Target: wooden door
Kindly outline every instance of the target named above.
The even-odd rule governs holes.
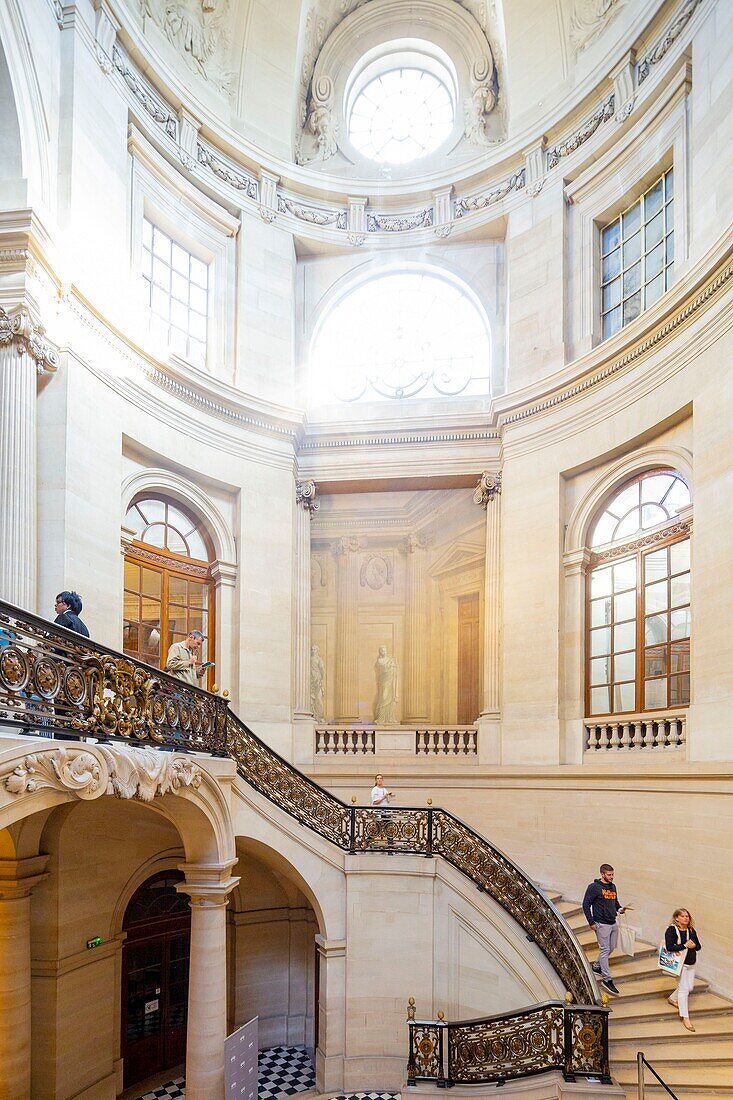
[[[123,946],[123,978],[122,1051],[124,1062],[124,1087],[129,1086],[150,1076],[183,1063],[185,1059],[190,939],[190,931],[180,931],[133,940]]]
[[[480,635],[479,600],[479,592],[458,598],[457,691],[457,724],[462,725],[469,725],[475,722],[480,712],[479,703],[479,639]]]

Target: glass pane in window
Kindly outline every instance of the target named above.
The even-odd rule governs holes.
[[[670,552],[670,570],[672,574],[688,571],[690,567],[690,543],[689,538],[674,544],[669,548]]]
[[[592,627],[607,625],[611,623],[611,597],[591,601],[591,614],[590,619]]]
[[[591,574],[591,594],[594,598],[611,594],[612,576],[612,570],[609,566],[604,568],[594,569]]]
[[[590,661],[590,685],[598,685],[610,683],[611,677],[611,661],[610,657],[602,657]]]
[[[170,265],[170,250],[171,242],[168,237],[154,226],[153,235],[153,251],[155,256],[163,260],[166,264]]]
[[[670,677],[669,685],[670,697],[670,706],[688,705],[690,698],[690,677],[688,673]]]
[[[205,340],[206,334],[206,318],[198,313],[191,312],[189,318],[189,330],[192,337],[199,341]]]
[[[689,607],[684,609],[679,609],[671,611],[671,630],[670,635],[672,640],[682,639],[690,636],[691,632],[691,613]]]
[[[620,274],[621,251],[617,248],[607,256],[604,257],[602,263],[602,282],[606,283]]]
[[[664,242],[661,242],[647,255],[645,267],[645,281],[648,283],[662,272],[664,264]]]
[[[606,627],[591,630],[591,641],[590,650],[592,656],[600,656],[610,653],[611,637],[611,629]]]
[[[155,258],[153,261],[152,276],[155,284],[167,291],[170,287],[170,270],[168,266],[159,259]]]
[[[187,539],[189,547],[189,553],[191,557],[204,561],[209,560],[209,554],[206,545],[202,536],[198,530],[194,530],[188,534]]]
[[[683,641],[673,642],[670,647],[670,673],[686,672],[690,670],[690,644],[689,639]]]
[[[645,622],[645,645],[653,645],[667,641],[667,634],[668,626],[666,614],[657,614],[646,617]]]
[[[623,226],[623,234],[625,240],[640,228],[641,221],[641,203],[636,203],[622,216]]]
[[[610,713],[610,693],[608,687],[593,687],[590,692],[590,711],[591,715]]]
[[[153,227],[151,222],[144,218],[142,226],[142,243],[144,248],[151,250],[152,246]]]
[[[189,584],[189,598],[188,602],[190,607],[200,609],[206,610],[208,603],[208,586],[191,581]]]
[[[664,214],[661,212],[647,224],[645,231],[645,245],[648,252],[657,244],[661,241],[664,233]]]
[[[623,273],[623,291],[624,299],[639,289],[641,282],[641,263],[636,263]]]
[[[636,611],[636,591],[630,591],[616,596],[614,602],[615,606],[614,611],[616,622],[621,622],[625,620],[634,620]]]
[[[661,506],[654,504],[647,504],[642,507],[642,519],[641,521],[642,529],[648,529],[666,521],[668,517],[666,512]]]
[[[152,266],[153,260],[152,253],[146,249],[143,249],[141,255],[141,273],[148,279],[152,279]]]
[[[623,255],[624,267],[627,268],[634,264],[640,259],[641,253],[641,232],[639,231],[623,242]]]
[[[165,528],[163,524],[155,523],[147,528],[142,541],[148,544],[158,547],[164,547],[165,539]]]
[[[618,592],[636,587],[636,558],[631,558],[618,563],[613,567],[614,573],[614,591]]]
[[[614,652],[617,653],[631,649],[635,646],[636,630],[634,621],[621,624],[614,627]]]
[[[140,592],[140,567],[132,562],[125,561],[124,566],[124,588],[136,592]]]
[[[689,604],[690,600],[690,573],[682,574],[672,579],[671,584],[671,607],[678,607],[685,604]]]
[[[663,272],[646,285],[645,292],[645,307],[648,308],[661,297],[665,289],[665,283]]]
[[[167,320],[169,315],[169,306],[170,300],[167,291],[153,285],[151,300],[151,307],[157,315]]]
[[[663,679],[645,681],[644,690],[644,701],[645,709],[657,709],[667,707],[667,681],[664,677]]]
[[[184,555],[188,555],[188,549],[186,543],[179,532],[174,527],[169,527],[167,534],[167,548],[174,553]]]
[[[188,283],[189,267],[189,253],[172,241],[172,268],[181,275],[185,277],[185,282]]]
[[[201,287],[206,288],[208,284],[208,265],[204,263],[192,256],[190,260],[190,273],[191,281]]]
[[[629,712],[635,709],[635,683],[626,683],[624,684],[615,684],[613,689],[614,697],[614,713]]]
[[[127,620],[123,623],[123,651],[129,653],[138,653],[139,631],[139,623]]]
[[[667,576],[668,561],[667,554],[667,549],[665,548],[646,554],[644,560],[644,569],[645,581],[648,583]]]
[[[633,680],[635,676],[635,652],[627,652],[618,654],[614,658],[614,677],[615,681]]]
[[[150,598],[143,598],[141,601],[141,621],[145,624],[151,626],[159,624],[161,615],[161,606],[160,602]]]
[[[620,243],[620,220],[618,219],[602,230],[602,254],[606,255],[616,249]]]
[[[667,580],[648,585],[645,589],[645,610],[647,614],[666,610],[668,605],[668,591]]]
[[[189,283],[187,278],[173,271],[171,282],[171,292],[172,296],[185,305],[188,301],[189,289]]]
[[[641,311],[641,293],[638,291],[625,301],[623,307],[623,321],[625,325],[638,317]]]
[[[661,179],[644,195],[645,219],[647,222],[661,209],[663,202],[663,179]]]
[[[618,519],[608,513],[604,513],[597,522],[591,540],[591,545],[596,546],[601,545],[612,540],[616,525]]]
[[[160,654],[160,643],[161,639],[159,622],[143,626],[142,635],[142,647],[143,659],[149,663],[159,664]]]
[[[603,316],[603,326],[602,333],[603,339],[607,339],[620,329],[622,320],[622,312],[620,306]]]
[[[666,264],[669,265],[674,262],[674,233],[673,231],[668,234],[666,241]]]
[[[142,591],[145,596],[158,600],[161,598],[162,574],[158,571],[143,567],[142,570]]]
[[[188,307],[174,299],[170,302],[170,317],[171,323],[186,333],[188,326]]]
[[[604,313],[619,305],[621,298],[621,279],[617,278],[603,288],[602,293],[602,309]]]
[[[124,617],[129,620],[138,621],[140,617],[139,608],[139,595],[125,591],[123,598]]]
[[[665,195],[667,199],[671,198],[673,196],[674,184],[674,169],[670,169],[665,176]]]
[[[187,596],[188,592],[186,579],[170,574],[168,581],[168,598],[171,603],[185,605],[187,602]]]
[[[667,646],[657,646],[645,648],[644,674],[646,678],[663,676],[667,674]]]
[[[628,538],[634,535],[640,528],[640,513],[638,508],[634,508],[623,518],[616,529],[615,538],[618,539]]]
[[[642,503],[659,503],[672,486],[674,481],[673,475],[669,474],[655,474],[643,478],[641,485],[641,495]]]
[[[190,290],[190,297],[189,302],[192,309],[203,315],[207,313],[207,291],[192,284]]]
[[[672,488],[663,501],[664,506],[671,515],[676,515],[679,509],[688,505],[691,499],[689,490],[687,486],[682,480],[678,478]]]

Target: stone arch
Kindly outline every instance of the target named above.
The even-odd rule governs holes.
[[[0,179],[8,180],[22,177],[23,160],[20,128],[10,74],[2,44],[0,41]]]
[[[27,179],[39,189],[41,199],[47,204],[51,201],[50,171],[48,157],[51,137],[46,109],[35,65],[32,47],[17,9],[20,5],[11,1],[7,18],[3,25],[3,36],[0,42],[0,117],[3,121],[1,134],[0,179]]]
[[[582,551],[587,545],[591,525],[602,506],[624,482],[639,474],[656,467],[667,467],[677,470],[692,488],[692,455],[686,448],[671,446],[656,446],[641,449],[618,460],[596,479],[573,509],[566,531],[564,550],[566,555]]]
[[[181,476],[170,471],[159,468],[151,468],[134,474],[127,478],[122,485],[122,519],[133,500],[142,493],[161,493],[196,511],[204,521],[213,540],[216,559],[218,563],[232,566],[236,564],[237,557],[236,544],[233,533],[220,512],[205,493],[194,483]]]

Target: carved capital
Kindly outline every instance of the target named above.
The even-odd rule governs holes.
[[[317,488],[316,483],[312,480],[296,481],[296,503],[311,515],[320,508],[320,501],[317,500]]]
[[[230,875],[232,868],[237,861],[234,859],[221,864],[180,864],[179,869],[185,873],[185,881],[177,884],[176,891],[190,895],[190,908],[203,909],[222,908],[226,906],[232,889],[240,882],[239,877]]]
[[[59,360],[58,352],[45,337],[45,328],[39,323],[35,322],[27,307],[21,306],[9,312],[0,306],[0,345],[14,345],[20,355],[26,354],[35,362],[38,375],[57,371]]]
[[[428,545],[428,538],[411,532],[404,540],[399,543],[398,548],[401,553],[406,556],[412,555],[418,550],[425,550]]]
[[[34,887],[47,877],[46,869],[50,856],[44,854],[21,859],[0,859],[0,901],[15,900],[29,896]]]
[[[498,471],[484,471],[481,476],[477,485],[474,491],[473,498],[474,503],[485,507],[501,493],[502,474]]]

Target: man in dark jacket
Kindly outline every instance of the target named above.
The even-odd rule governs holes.
[[[590,927],[595,931],[599,946],[599,955],[598,962],[593,964],[593,971],[602,975],[602,988],[614,996],[619,996],[619,991],[612,979],[610,973],[609,958],[616,946],[618,937],[617,914],[625,912],[625,907],[621,907],[618,901],[617,890],[614,884],[614,870],[612,866],[604,863],[600,867],[600,877],[587,886],[583,902],[583,910]]]
[[[54,623],[87,637],[91,636],[89,630],[79,616],[82,609],[82,601],[78,593],[71,591],[63,591],[57,595],[55,605],[56,616]]]

